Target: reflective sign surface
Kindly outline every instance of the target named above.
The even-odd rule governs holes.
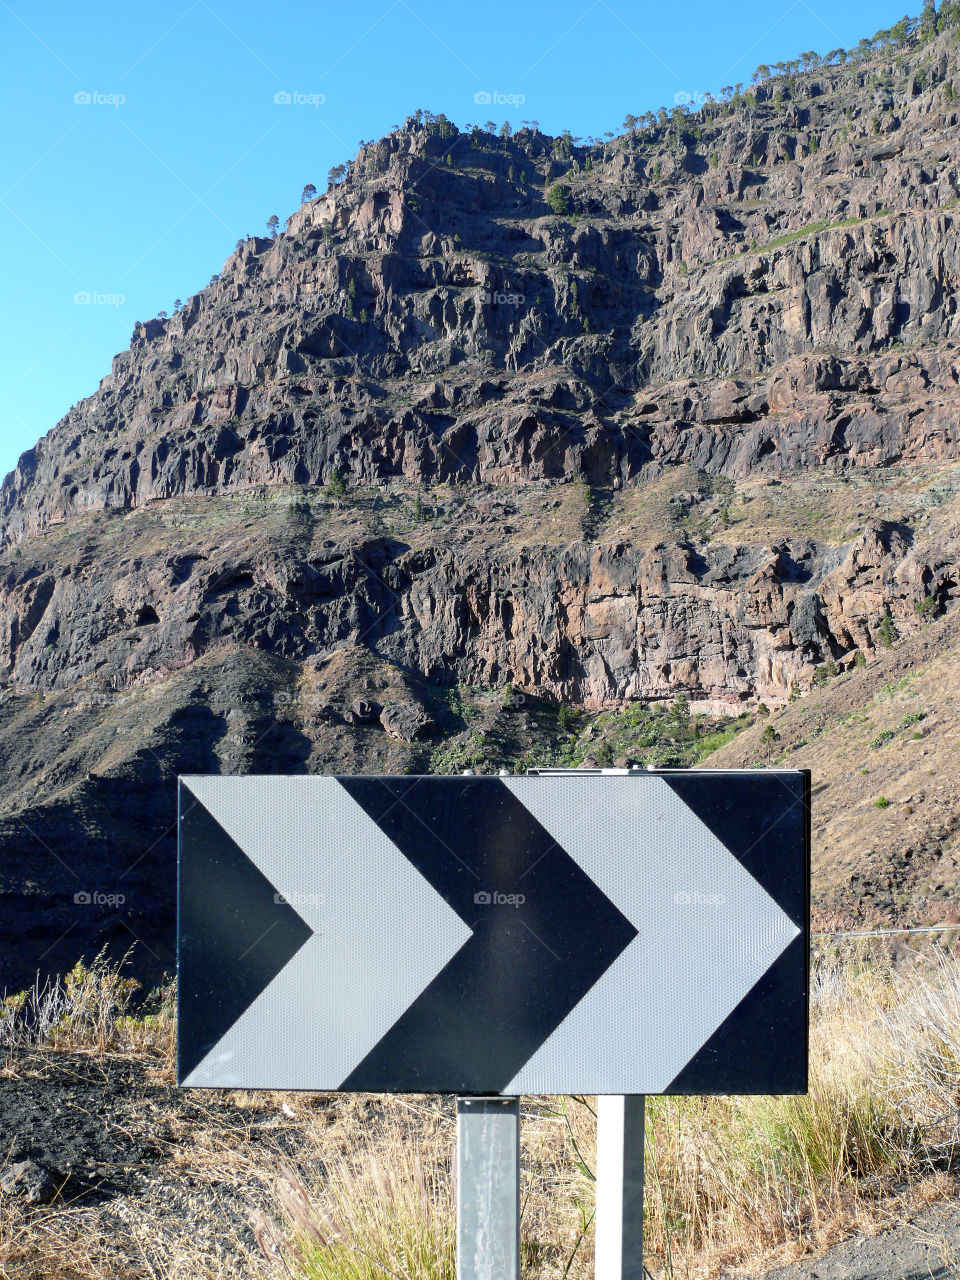
[[[788,1093],[806,1090],[809,776],[802,772],[694,770],[606,775],[575,773],[526,777],[189,777],[181,780],[180,835],[178,1079],[185,1086],[460,1093]]]

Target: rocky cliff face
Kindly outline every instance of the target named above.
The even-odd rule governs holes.
[[[129,521],[108,541],[104,536],[61,555],[23,554],[3,583],[6,607],[0,646],[10,686],[43,694],[91,682],[116,691],[155,682],[225,643],[245,645],[301,663],[346,643],[367,645],[400,668],[441,683],[513,685],[553,700],[596,707],[637,699],[672,699],[679,690],[711,706],[761,700],[779,706],[794,689],[808,688],[825,662],[847,669],[873,650],[888,609],[902,631],[921,626],[915,605],[929,598],[935,612],[951,602],[957,583],[954,533],[942,527],[919,545],[903,519],[873,519],[851,529],[839,546],[797,531],[760,544],[734,541],[750,507],[779,498],[776,488],[739,505],[744,514],[719,537],[702,542],[680,521],[669,538],[646,546],[619,503],[606,515],[603,541],[583,538],[588,503],[576,493],[566,505],[583,507],[579,521],[560,507],[562,540],[540,541],[524,534],[553,510],[546,488],[513,501],[515,525],[476,523],[476,505],[453,493],[423,526],[380,535],[344,527],[346,512],[318,498],[283,518],[266,510],[246,527],[227,521],[230,539],[158,518],[172,534],[169,542],[144,520]],[[698,494],[682,491],[666,517],[703,506]]]
[[[957,201],[960,188],[953,86],[956,50],[943,39],[916,57],[820,71],[758,87],[747,101],[623,137],[601,149],[564,145],[524,129],[506,143],[487,134],[439,136],[414,123],[361,151],[347,180],[295,213],[277,240],[251,238],[226,262],[218,279],[171,318],[140,324],[100,389],[23,458],[3,489],[4,530],[9,542],[77,513],[135,506],[192,492],[223,493],[257,484],[322,484],[335,468],[359,484],[407,481],[513,484],[583,475],[595,484],[632,484],[681,461],[723,475],[939,461],[956,453]],[[545,195],[561,185],[576,219],[552,214]]]
[[[250,238],[176,315],[140,324],[99,389],[26,454],[3,485],[0,572],[0,731],[11,761],[0,800],[0,910],[46,939],[62,924],[75,940],[111,935],[57,907],[79,864],[112,885],[128,863],[140,869],[142,920],[121,913],[110,928],[152,938],[165,961],[163,916],[171,843],[159,788],[184,769],[439,768],[438,742],[466,725],[437,702],[440,689],[513,687],[549,705],[600,708],[687,695],[707,713],[782,705],[826,676],[881,659],[891,634],[913,634],[957,600],[960,493],[960,175],[958,54],[949,32],[922,49],[771,80],[744,96],[589,147],[522,129],[509,140],[416,120],[360,152],[343,181],[295,213],[277,239]]]

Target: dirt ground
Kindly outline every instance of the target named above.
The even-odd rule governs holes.
[[[28,1204],[22,1190],[0,1194],[0,1223],[14,1211],[28,1248],[0,1250],[0,1276],[5,1280],[63,1280],[86,1274],[114,1275],[125,1280],[154,1275],[239,1278],[275,1273],[258,1246],[251,1219],[272,1210],[269,1177],[304,1150],[308,1128],[337,1122],[337,1098],[330,1095],[295,1095],[292,1107],[276,1094],[230,1095],[177,1090],[167,1064],[113,1054],[21,1051],[0,1072],[0,1179],[27,1163],[45,1173],[43,1203]],[[960,1202],[948,1201],[923,1208],[890,1230],[854,1237],[819,1256],[762,1273],[764,1280],[940,1280],[960,1276]],[[749,1273],[739,1268],[727,1274],[742,1277]]]
[[[0,1074],[0,1176],[29,1161],[50,1177],[44,1203],[24,1204],[25,1194],[0,1195],[0,1214],[15,1201],[25,1236],[32,1225],[35,1240],[48,1240],[47,1257],[37,1270],[37,1258],[0,1257],[0,1276],[14,1280],[50,1280],[70,1273],[67,1263],[77,1248],[91,1256],[88,1261],[107,1273],[135,1277],[177,1266],[177,1239],[188,1224],[192,1253],[219,1259],[237,1277],[249,1274],[255,1242],[248,1219],[251,1212],[266,1205],[262,1185],[256,1180],[220,1175],[211,1145],[264,1152],[267,1165],[297,1144],[297,1125],[281,1113],[249,1109],[202,1094],[179,1091],[165,1078],[166,1068],[114,1054],[43,1052],[19,1054]]]
[[[859,1236],[830,1250],[822,1256],[763,1273],[763,1280],[955,1280],[960,1274],[960,1204],[952,1202],[934,1206],[918,1214],[914,1220],[872,1237]]]

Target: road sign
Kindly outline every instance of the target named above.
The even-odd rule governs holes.
[[[806,1089],[809,859],[809,775],[801,771],[698,771],[542,776],[185,777],[180,788],[178,1078],[184,1086],[520,1095],[525,1094],[792,1093]]]

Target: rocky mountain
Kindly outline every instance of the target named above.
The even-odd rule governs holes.
[[[361,151],[323,195],[307,200],[276,237],[243,240],[216,277],[173,315],[142,322],[100,386],[24,456],[2,485],[0,579],[0,930],[4,979],[14,986],[106,943],[117,949],[138,939],[141,971],[154,975],[171,964],[176,774],[193,771],[393,771],[627,759],[700,759],[710,730],[746,728],[744,759],[773,758],[769,729],[813,698],[837,709],[938,628],[950,660],[960,541],[960,62],[954,25],[937,36],[881,41],[857,59],[777,73],[700,108],[636,120],[614,141],[586,143],[525,128],[507,137],[422,114]],[[822,909],[863,909],[850,877],[882,876],[889,854],[847,824],[843,858],[825,861],[815,889]],[[953,896],[956,801],[936,849],[937,883],[898,871],[880,912],[916,915]],[[817,829],[824,849],[837,836],[841,805]]]

